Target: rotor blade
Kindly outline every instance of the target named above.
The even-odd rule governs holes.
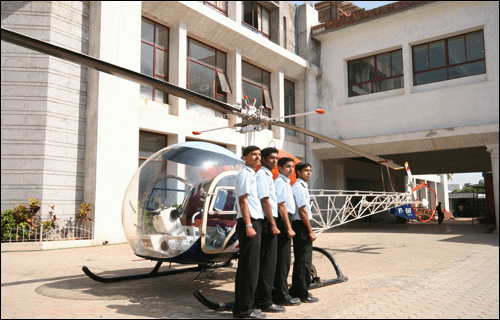
[[[147,75],[124,68],[87,55],[63,48],[7,29],[1,28],[1,40],[8,42],[69,61],[82,65],[131,81],[154,88],[201,105],[222,113],[241,112],[241,108],[222,102],[201,94],[152,77]]]
[[[277,120],[289,118],[314,114],[318,113],[319,114],[324,114],[324,110],[320,109],[316,109],[315,111],[308,112],[296,114],[291,115],[287,116],[272,118],[268,119],[269,123],[271,121],[275,121]]]
[[[305,129],[284,122],[277,121],[271,122],[269,124],[293,130],[311,136],[329,143],[351,152],[393,169],[397,170],[405,168],[396,164],[391,161],[384,159],[375,155],[370,154],[357,148],[337,140],[318,133]]]

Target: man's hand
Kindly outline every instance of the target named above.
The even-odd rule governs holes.
[[[250,237],[251,238],[256,236],[257,234],[254,228],[252,227],[246,227],[246,233],[247,237]]]
[[[271,226],[271,231],[274,236],[276,236],[280,234],[280,230],[278,229],[276,225],[272,225],[274,226]]]
[[[316,236],[312,231],[310,232],[309,233],[309,237],[312,242],[314,242],[316,240]]]
[[[292,228],[288,228],[287,230],[287,234],[289,238],[293,238],[296,234]]]

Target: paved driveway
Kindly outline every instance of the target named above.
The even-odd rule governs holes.
[[[315,245],[327,249],[336,259],[343,273],[350,279],[346,282],[313,290],[312,293],[320,299],[319,303],[288,307],[285,314],[267,314],[269,318],[499,318],[499,234],[487,234],[484,226],[466,224],[462,221],[447,221],[442,226],[436,223],[382,224],[359,222],[339,227],[319,236]],[[123,275],[150,271],[156,263],[142,260],[134,255],[127,244],[83,248],[22,252],[1,252],[1,292],[1,318],[231,318],[231,313],[208,310],[192,296],[193,289],[201,289],[206,296],[217,301],[233,300],[235,267],[197,273],[182,274],[159,278],[108,284],[94,282],[82,273],[81,267],[85,265],[101,276]],[[315,255],[314,263],[322,280],[335,276],[333,269],[325,257]],[[167,263],[160,270],[169,268]]]

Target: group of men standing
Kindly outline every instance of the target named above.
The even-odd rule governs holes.
[[[284,306],[293,306],[320,301],[308,292],[311,278],[312,254],[312,243],[316,238],[312,230],[310,221],[312,217],[307,183],[311,178],[311,165],[307,163],[300,163],[295,166],[292,158],[278,158],[278,150],[274,148],[266,148],[261,151],[257,146],[248,146],[242,154],[246,166],[239,172],[236,182],[237,210],[237,220],[236,231],[239,242],[239,259],[235,282],[235,303],[232,314],[236,318],[265,318],[265,312],[285,312]],[[293,238],[295,264],[293,266],[292,285],[289,290],[287,280],[291,262],[291,242]],[[278,165],[280,174],[274,181],[272,171]],[[295,172],[297,180],[293,187],[290,184],[290,176]],[[255,173],[256,169],[262,162],[262,168]]]

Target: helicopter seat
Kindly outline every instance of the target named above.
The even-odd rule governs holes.
[[[153,225],[156,231],[161,234],[166,234],[174,236],[185,236],[185,234],[180,221],[179,217],[179,213],[178,209],[174,207],[170,207],[161,211],[158,215],[153,215]]]

